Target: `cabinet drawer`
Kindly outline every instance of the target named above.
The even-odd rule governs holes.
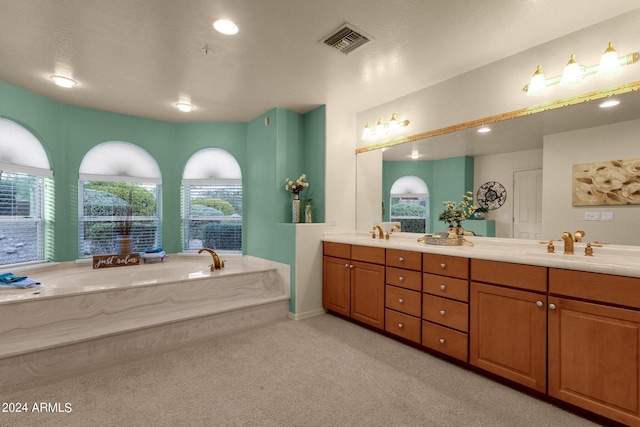
[[[386,289],[385,306],[388,308],[418,317],[421,315],[421,293],[414,291],[393,286],[387,285]]]
[[[469,267],[469,259],[465,258],[442,255],[428,254],[426,252],[423,256],[423,270],[424,272],[436,274],[464,279],[468,279],[469,275],[468,271]]]
[[[341,258],[350,259],[351,257],[351,245],[347,244],[338,243],[330,242],[323,242],[323,253],[325,256],[329,256]]]
[[[385,249],[383,248],[365,246],[351,245],[351,259],[353,260],[366,262],[378,264],[385,264]]]
[[[427,273],[423,273],[423,292],[468,303],[469,299],[469,288],[468,281],[464,279],[458,279]]]
[[[425,321],[422,321],[422,345],[429,348],[457,359],[466,362],[468,361],[468,338],[467,334]]]
[[[422,291],[422,275],[420,272],[400,269],[399,268],[387,267],[386,270],[386,283],[389,284],[401,287],[418,291]]]
[[[423,319],[465,332],[468,332],[468,315],[469,313],[468,304],[434,296],[427,294],[423,294],[423,308],[422,315]]]
[[[420,334],[421,319],[415,317],[394,311],[395,310],[386,309],[385,316],[385,331],[417,343],[420,343],[421,332]]]
[[[595,273],[551,268],[549,271],[549,293],[559,295],[567,296],[601,302],[636,308],[640,308],[640,278],[618,276],[599,273]]]
[[[407,269],[420,271],[422,267],[422,253],[402,250],[390,249],[386,249],[386,262],[388,266],[392,266]]]
[[[471,262],[471,280],[474,281],[502,285],[528,290],[540,292],[547,292],[547,268],[545,267],[485,260],[473,259]]]

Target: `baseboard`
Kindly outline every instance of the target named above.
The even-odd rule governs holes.
[[[288,313],[288,317],[294,320],[301,320],[312,317],[322,314],[326,313],[326,310],[322,308],[302,313],[294,313],[290,312]]]

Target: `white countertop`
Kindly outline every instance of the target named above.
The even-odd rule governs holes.
[[[450,246],[425,244],[417,241],[424,234],[397,232],[392,234],[388,240],[374,238],[367,232],[325,232],[322,237],[322,241],[394,249],[398,249],[462,257],[559,268],[634,277],[640,277],[640,247],[620,245],[605,244],[601,247],[593,247],[593,256],[585,256],[585,247],[588,242],[574,243],[574,255],[563,254],[564,245],[562,241],[554,241],[555,253],[547,253],[547,242],[541,243],[537,240],[512,239],[469,236],[464,238],[474,245]]]

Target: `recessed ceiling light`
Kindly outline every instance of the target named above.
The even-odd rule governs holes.
[[[492,130],[488,127],[484,126],[480,128],[477,131],[477,132],[482,133],[486,133],[491,131]]]
[[[215,30],[223,34],[228,35],[233,35],[238,33],[239,29],[237,25],[233,22],[229,20],[224,19],[220,19],[213,22],[213,26]]]
[[[77,83],[76,81],[70,78],[58,75],[53,75],[49,77],[54,81],[54,83],[59,86],[66,88],[70,88],[76,85]]]
[[[611,99],[601,103],[599,106],[602,108],[607,108],[615,106],[619,104],[620,102],[620,101],[615,99]]]
[[[188,103],[181,102],[176,104],[176,108],[183,112],[191,112],[194,106]]]

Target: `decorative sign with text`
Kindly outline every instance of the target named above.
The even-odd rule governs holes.
[[[97,256],[93,256],[93,268],[95,269],[102,268],[119,267],[135,265],[140,265],[140,257],[138,253],[130,253],[128,254],[117,254]]]

